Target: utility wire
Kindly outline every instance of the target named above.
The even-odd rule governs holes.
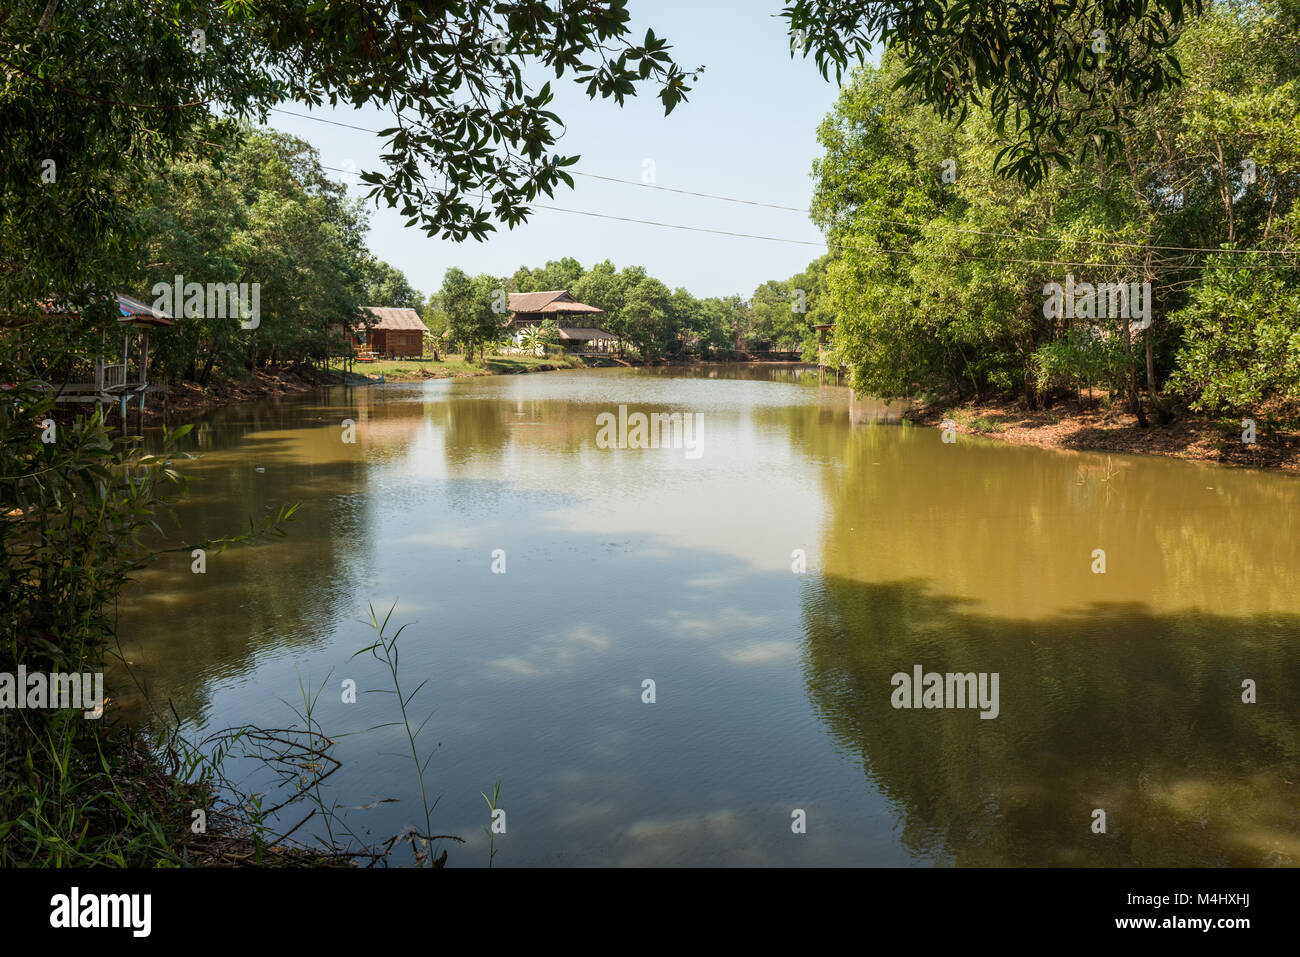
[[[1167,252],[1215,254],[1251,254],[1294,256],[1300,255],[1300,250],[1273,250],[1257,248],[1231,249],[1143,244],[1119,241],[1053,237],[1037,234],[1000,232],[931,223],[920,223],[859,215],[858,219],[874,223],[1022,241],[1034,241],[1075,244]],[[811,209],[775,204],[704,192],[671,187],[580,171],[569,171],[573,175],[614,183],[739,204],[811,215]],[[378,131],[352,124],[271,107],[274,112],[378,135]],[[707,229],[720,234],[781,241],[772,237],[751,236]],[[670,224],[654,223],[625,217],[625,221],[665,226]],[[550,208],[566,212],[581,212],[533,204],[543,208]],[[818,245],[807,241],[789,240],[806,245]],[[1013,260],[1009,262],[1033,262],[1033,260]]]
[[[579,210],[539,203],[528,203],[531,207],[543,210],[677,230],[779,243],[900,256],[908,256],[915,259],[930,258],[943,258],[955,262],[973,261],[1097,269],[1109,269],[1124,272],[1133,270],[1132,264],[1124,263],[1033,259],[962,254],[945,256],[932,250],[894,249],[853,244],[834,243],[827,240],[812,241],[663,222],[585,210]],[[318,164],[320,169],[355,177],[360,171]],[[1229,267],[1254,271],[1285,268],[1277,265],[1236,265]],[[1214,267],[1211,263],[1185,264],[1182,269],[1208,269]],[[491,200],[483,193],[465,193],[469,197],[485,203]],[[214,147],[225,145],[209,141],[198,141]],[[346,124],[337,124],[367,132],[371,131]]]
[[[527,204],[537,209],[677,230],[798,245],[921,258],[945,258],[942,253],[931,251],[903,250],[834,243],[826,240],[804,240],[663,222],[549,205],[535,202]],[[972,254],[958,254],[945,257],[957,261],[975,261],[1098,269],[1131,270],[1133,266],[1127,263],[1107,263],[980,256]],[[1275,265],[1235,265],[1228,268],[1255,270],[1283,268]],[[322,165],[321,169],[353,176],[357,175],[357,171]],[[1190,264],[1184,268],[1208,269],[1210,264]],[[484,202],[490,198],[483,194],[466,194]]]

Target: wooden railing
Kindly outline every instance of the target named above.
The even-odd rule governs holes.
[[[124,386],[126,379],[126,364],[114,364],[103,366],[103,389],[109,389]]]

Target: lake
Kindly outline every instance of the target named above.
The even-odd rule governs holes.
[[[896,411],[793,366],[674,369],[605,369],[339,388],[216,411],[187,438],[194,481],[166,535],[173,546],[237,533],[286,504],[302,503],[286,537],[207,555],[205,574],[194,574],[189,551],[167,553],[123,594],[118,614],[123,654],[149,699],[119,666],[109,670],[110,711],[148,722],[173,707],[192,739],[232,725],[292,726],[306,687],[320,690],[312,713],[342,764],[323,787],[357,836],[377,841],[424,821],[407,735],[398,715],[387,666],[355,651],[373,642],[368,605],[400,627],[400,677],[414,723],[430,718],[419,741],[437,834],[451,834],[449,866],[488,865],[489,798],[498,780],[507,831],[495,837],[495,865],[1297,865],[1300,856],[1300,545],[1291,523],[1300,499],[1296,477],[1164,459],[1044,451],[898,424]],[[641,412],[697,415],[696,447],[608,448],[596,441],[599,415]],[[996,689],[996,709],[953,696],[949,672]],[[910,686],[918,670],[945,682],[932,699]],[[356,682],[356,703],[344,702],[343,681]]]

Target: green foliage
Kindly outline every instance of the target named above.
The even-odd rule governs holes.
[[[102,673],[106,656],[115,651],[115,601],[125,583],[159,554],[152,543],[185,479],[175,468],[189,425],[165,433],[161,451],[151,455],[133,441],[113,439],[98,413],[71,420],[56,416],[52,396],[32,381],[16,380],[13,341],[0,340],[0,381],[12,382],[0,398],[0,584],[7,604],[0,644],[0,672],[14,674],[21,665],[30,673]],[[141,866],[180,861],[178,838],[187,825],[188,809],[206,800],[206,781],[186,782],[166,773],[141,743],[75,710],[0,709],[0,864]],[[187,556],[193,546],[217,553],[230,544],[278,534],[294,515],[291,507],[240,535],[180,548]]]
[[[572,290],[581,279],[585,271],[579,262],[571,257],[564,257],[557,261],[548,261],[544,267],[537,269],[522,267],[512,277],[515,292],[528,292],[562,290]]]
[[[529,350],[535,356],[545,356],[550,349],[557,346],[562,342],[558,323],[553,319],[548,318],[539,323],[527,326],[521,334],[521,346]]]
[[[826,154],[817,162],[813,212],[838,254],[824,266],[818,309],[835,317],[831,357],[849,368],[856,388],[884,396],[998,392],[1038,399],[1090,383],[1124,392],[1131,409],[1141,412],[1140,384],[1163,415],[1167,389],[1208,407],[1291,396],[1290,343],[1282,318],[1295,310],[1285,290],[1300,243],[1296,197],[1300,187],[1300,29],[1289,1],[1217,6],[1188,22],[1171,49],[1187,70],[1182,84],[1139,100],[1115,75],[1098,77],[1127,131],[1121,155],[1104,149],[1085,166],[1053,164],[1029,187],[998,175],[1006,142],[996,106],[970,106],[958,125],[908,95],[914,79],[905,50],[887,49],[880,66],[858,69],[818,132]],[[1069,277],[1080,283],[1151,283],[1150,324],[1051,315],[1044,310],[1046,286]],[[1066,151],[1083,150],[1084,125],[1057,144]],[[1247,257],[1233,251],[1245,247],[1285,253]]]
[[[148,203],[141,215],[147,240],[142,244],[139,289],[152,290],[157,282],[169,285],[177,274],[189,281],[259,283],[261,320],[255,329],[245,329],[230,317],[187,313],[156,342],[157,377],[187,378],[206,384],[214,374],[233,378],[269,362],[318,360],[343,349],[342,328],[361,324],[360,305],[417,305],[420,300],[400,272],[374,259],[363,246],[367,218],[359,201],[349,201],[343,186],[327,178],[315,149],[297,138],[242,129],[228,141],[228,152],[215,161],[196,147],[196,157],[159,169],[147,189]]]
[[[619,318],[622,333],[643,357],[652,359],[664,357],[675,338],[672,323],[673,314],[670,289],[660,280],[647,276],[640,276],[626,290],[623,306]]]
[[[1220,267],[1209,272],[1193,290],[1189,302],[1170,319],[1184,331],[1173,384],[1191,397],[1193,408],[1206,411],[1246,412],[1254,410],[1271,397],[1300,402],[1300,299],[1296,276],[1241,268]],[[1260,257],[1254,256],[1242,265],[1259,265]]]
[[[447,317],[447,328],[451,339],[465,348],[467,358],[472,358],[475,347],[481,351],[486,344],[503,341],[508,313],[505,309],[507,301],[503,282],[487,275],[471,278],[455,266],[447,270],[439,295],[441,306]]]
[[[112,603],[128,576],[150,557],[144,539],[169,502],[168,488],[182,483],[170,460],[188,426],[171,433],[161,456],[113,443],[97,414],[68,425],[52,422],[53,400],[30,383],[18,383],[0,399],[0,582],[6,606],[0,652],[0,672],[15,674],[21,665],[31,673],[100,672],[114,633]],[[142,825],[139,814],[152,821],[151,805],[124,779],[119,787],[113,775],[126,753],[104,753],[99,722],[84,720],[80,711],[3,709],[0,716],[0,860],[5,864],[139,863],[166,842],[154,824]],[[128,835],[117,832],[128,820],[136,825]]]
[[[390,113],[382,169],[362,173],[374,199],[381,199],[431,236],[484,239],[493,229],[492,216],[512,227],[527,218],[527,202],[573,181],[567,171],[577,158],[550,152],[563,121],[551,109],[551,84],[535,88],[524,79],[525,66],[580,83],[589,97],[612,97],[618,105],[647,85],[655,86],[666,113],[685,99],[691,77],[672,60],[667,42],[649,30],[639,43],[630,36],[627,2],[500,0],[429,4],[405,0],[331,4],[270,0],[244,4],[217,0],[110,0],[95,4],[13,0],[0,19],[3,83],[0,87],[0,189],[8,213],[0,243],[4,263],[20,248],[37,264],[10,277],[40,298],[47,280],[85,275],[87,262],[101,263],[111,278],[113,255],[128,249],[129,198],[109,185],[116,174],[129,172],[143,182],[147,163],[174,155],[194,130],[208,126],[214,103],[230,117],[259,117],[281,103],[369,106]],[[52,189],[39,180],[44,158],[55,159],[60,176]]]
[[[426,303],[425,298],[411,286],[404,273],[388,264],[367,254],[362,267],[362,280],[364,287],[365,305],[423,310]]]
[[[811,324],[829,314],[822,300],[825,266],[831,257],[820,258],[797,276],[759,286],[751,302],[739,296],[697,298],[684,288],[672,289],[641,266],[618,268],[608,259],[586,270],[575,260],[567,256],[536,269],[521,266],[506,284],[484,277],[476,293],[471,287],[476,282],[454,267],[446,273],[443,290],[426,308],[426,323],[445,322],[457,342],[467,342],[461,335],[484,336],[473,341],[495,341],[495,327],[473,309],[480,308],[486,291],[514,286],[519,292],[565,289],[577,300],[605,311],[597,320],[601,328],[616,335],[633,356],[654,360],[692,353],[704,355],[756,349],[764,345],[790,351],[816,340]],[[530,331],[522,344],[535,349],[543,343]]]
[[[1091,384],[1102,385],[1111,390],[1119,391],[1123,385],[1123,376],[1130,349],[1126,348],[1118,334],[1098,335],[1095,330],[1069,329],[1059,337],[1040,346],[1035,354],[1037,388],[1044,392],[1061,391],[1070,392]]]
[[[782,11],[792,34],[792,55],[812,56],[824,77],[833,67],[837,81],[855,60],[865,62],[874,42],[880,42],[900,67],[891,87],[946,120],[963,121],[974,110],[987,111],[1005,141],[994,164],[1030,187],[1044,180],[1053,165],[1067,166],[1095,151],[1118,157],[1128,130],[1119,112],[1111,110],[1114,91],[1131,103],[1142,104],[1176,84],[1183,70],[1172,46],[1187,15],[1201,11],[1201,0],[1163,0],[1139,4],[1114,3],[1109,0],[1059,0],[1050,4],[956,3],[938,6],[928,0],[791,0]]]

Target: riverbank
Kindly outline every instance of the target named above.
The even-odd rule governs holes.
[[[460,355],[449,355],[437,360],[380,360],[370,363],[352,363],[352,373],[345,372],[341,363],[309,374],[286,370],[254,373],[241,380],[215,384],[205,387],[189,381],[169,387],[166,418],[168,424],[177,425],[219,408],[238,403],[302,393],[327,385],[425,381],[432,379],[521,374],[607,366],[636,366],[648,363],[607,357],[592,359],[564,355],[541,357],[496,355],[471,361]],[[146,425],[161,425],[164,417],[162,402],[152,399],[145,412]],[[704,365],[710,361],[692,357],[687,359],[657,360],[654,365]],[[751,358],[753,364],[803,364],[796,362],[767,362]]]
[[[193,382],[185,382],[169,386],[166,416],[169,425],[179,424],[216,409],[238,403],[303,393],[322,386],[353,383],[359,385],[382,382],[422,381],[426,379],[515,374],[584,367],[582,360],[566,357],[533,358],[491,356],[484,360],[470,361],[461,356],[449,356],[439,360],[385,360],[364,364],[354,364],[351,375],[338,366],[307,374],[286,370],[254,373],[241,380],[213,384],[205,387]],[[152,398],[144,413],[147,425],[163,424],[163,402]]]
[[[1242,442],[1244,425],[1241,418],[1212,418],[1182,412],[1168,425],[1158,425],[1151,416],[1151,425],[1142,429],[1132,413],[1101,407],[1028,410],[1011,403],[991,401],[960,404],[934,402],[909,410],[902,417],[917,424],[941,428],[945,420],[952,420],[958,433],[983,436],[1012,443],[1061,450],[1155,455],[1245,467],[1300,472],[1300,431],[1271,423],[1288,421],[1283,414],[1259,414],[1255,419],[1255,443]]]
[[[380,360],[370,363],[354,363],[352,368],[355,375],[375,378],[382,377],[384,381],[422,381],[430,379],[517,374],[583,368],[589,364],[582,359],[570,356],[533,357],[529,356],[491,356],[473,362],[462,356],[451,355],[437,360]]]
[[[343,383],[346,377],[340,373],[327,372],[313,377],[285,370],[281,371],[254,373],[241,380],[213,384],[205,387],[193,382],[185,382],[169,385],[166,406],[166,417],[168,425],[175,425],[189,421],[195,417],[218,408],[238,403],[305,392],[322,385]],[[160,399],[151,398],[145,413],[146,425],[157,425],[163,422],[164,406]]]

